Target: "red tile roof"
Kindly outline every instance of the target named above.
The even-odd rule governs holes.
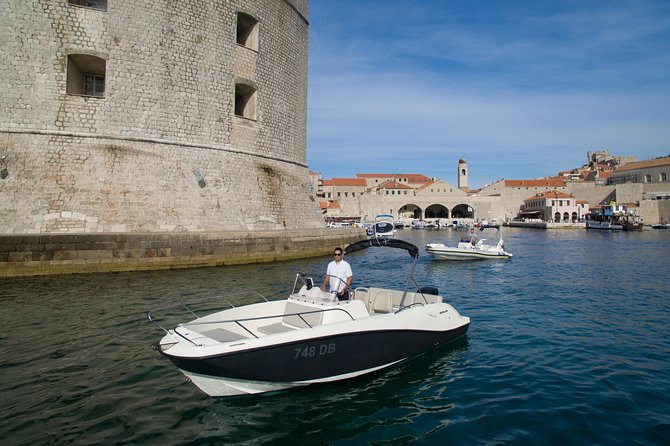
[[[329,180],[323,180],[323,186],[352,186],[365,187],[368,185],[364,179],[354,178],[333,178]]]
[[[424,183],[433,181],[432,179],[421,174],[402,174],[398,173],[388,174],[376,174],[362,173],[358,173],[355,175],[359,178],[395,178],[397,179],[402,178],[406,178],[408,183]]]
[[[413,188],[407,185],[392,181],[387,181],[379,185],[380,190],[381,189],[413,189]]]
[[[616,169],[617,172],[621,171],[625,171],[645,168],[662,166],[666,165],[670,165],[670,156],[666,157],[628,163]]]
[[[321,201],[319,203],[320,205],[320,209],[336,209],[340,208],[340,204],[339,201]]]
[[[555,178],[545,179],[523,180],[505,180],[505,186],[508,187],[565,187],[566,183],[563,179]]]
[[[551,190],[553,191],[541,192],[543,193],[538,193],[535,195],[524,200],[524,201],[535,200],[533,199],[544,198],[551,198],[555,199],[560,198],[558,199],[569,198],[576,198],[571,194],[564,193],[556,190]]]

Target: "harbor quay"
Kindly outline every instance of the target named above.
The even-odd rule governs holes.
[[[346,246],[365,237],[364,229],[352,227],[334,230],[329,228],[286,231],[242,231],[191,233],[81,234],[0,235],[0,277],[11,277],[62,274],[175,269],[259,263],[329,255],[335,246]]]

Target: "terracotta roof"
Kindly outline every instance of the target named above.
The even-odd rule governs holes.
[[[665,157],[647,160],[628,163],[616,169],[617,172],[622,171],[626,171],[645,168],[656,167],[661,166],[670,165],[670,156]]]
[[[376,174],[362,173],[358,173],[355,175],[359,178],[406,178],[408,183],[424,183],[433,181],[432,179],[421,174],[404,174],[400,173],[386,174]]]
[[[505,186],[508,187],[564,187],[566,184],[563,179],[555,178],[549,179],[522,180],[505,180]]]
[[[387,181],[379,185],[379,189],[413,189],[413,188],[407,185],[392,181]]]
[[[340,204],[339,201],[321,201],[319,203],[320,205],[320,209],[336,209],[340,208]]]
[[[533,199],[544,198],[554,198],[552,199],[561,198],[575,198],[573,195],[561,192],[556,190],[551,190],[553,191],[541,192],[543,193],[538,193],[535,195],[524,200],[524,201],[535,200]]]
[[[333,178],[329,180],[323,180],[323,186],[352,186],[365,187],[368,185],[364,179],[354,178]]]
[[[611,177],[613,172],[613,171],[609,170],[611,171],[602,171],[598,172],[598,177],[606,179]]]

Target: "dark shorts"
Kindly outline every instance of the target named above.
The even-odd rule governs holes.
[[[338,300],[343,301],[349,300],[350,296],[349,295],[349,290],[345,290],[342,294],[343,295],[338,295]]]

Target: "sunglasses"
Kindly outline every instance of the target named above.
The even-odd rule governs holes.
[[[342,253],[334,253],[334,256],[342,256]]]

